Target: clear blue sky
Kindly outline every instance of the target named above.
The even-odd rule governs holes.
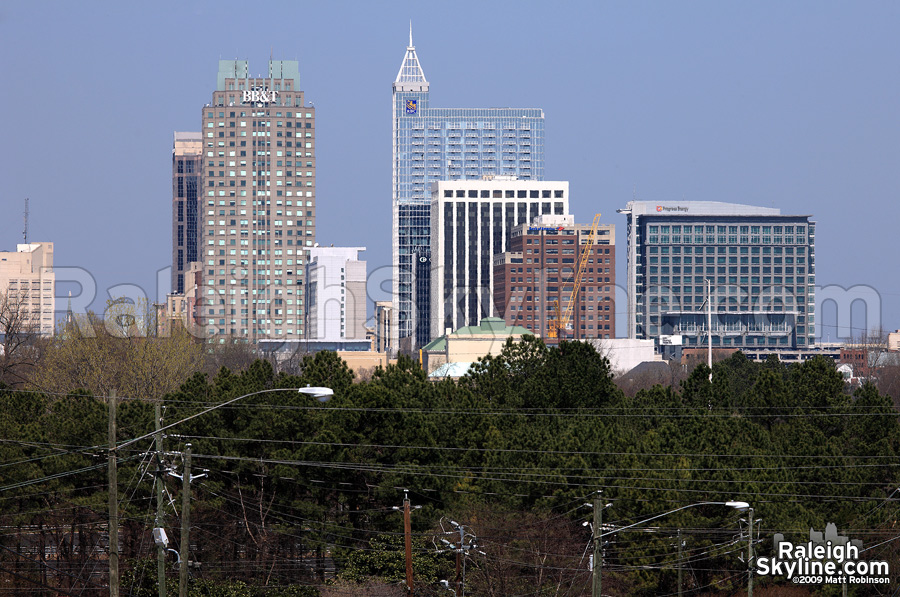
[[[820,285],[867,286],[879,294],[883,327],[900,328],[900,282],[896,265],[900,144],[900,4],[889,2],[485,2],[399,3],[377,2],[56,2],[7,0],[0,7],[3,90],[0,94],[0,249],[11,250],[21,241],[23,198],[31,198],[29,239],[55,241],[56,265],[84,268],[97,282],[95,308],[102,311],[109,287],[136,284],[152,298],[169,286],[156,287],[156,271],[171,265],[171,151],[173,131],[199,130],[201,107],[211,99],[219,59],[248,59],[252,74],[265,73],[268,58],[299,60],[302,87],[317,109],[318,242],[366,246],[370,272],[384,280],[390,263],[391,85],[403,58],[411,18],[415,43],[437,107],[541,107],[546,113],[546,179],[570,180],[575,219],[588,223],[597,211],[616,226],[622,257],[618,274],[624,283],[624,218],[614,212],[629,200],[714,200],[780,207],[785,214],[812,214],[817,222],[817,280]],[[859,333],[878,319],[866,318],[858,300],[852,322],[828,305],[818,316],[827,339]],[[846,304],[852,297],[842,290],[835,294]]]

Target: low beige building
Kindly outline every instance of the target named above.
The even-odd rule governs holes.
[[[37,242],[36,243],[18,244],[16,252],[0,252],[0,300],[7,301],[8,305],[27,314],[26,320],[29,331],[33,330],[43,336],[52,336],[55,328],[55,274],[53,268],[53,242]],[[6,333],[6,329],[0,329],[0,333]]]
[[[463,366],[474,362],[488,354],[498,355],[509,337],[518,342],[525,335],[533,335],[529,330],[521,326],[507,326],[503,319],[494,317],[483,318],[477,326],[466,326],[434,340],[422,349],[421,354],[423,368],[430,376],[443,366],[443,370],[448,371],[447,375],[442,375],[438,371],[438,377],[458,377],[457,373],[469,367]]]
[[[396,364],[396,359],[391,359],[387,353],[374,351],[337,351],[338,356],[344,361],[353,372],[357,379],[365,379],[369,377],[378,366],[385,368],[391,364]]]

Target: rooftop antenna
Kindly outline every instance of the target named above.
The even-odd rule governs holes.
[[[410,19],[409,26],[409,47],[413,47],[412,34],[412,28],[411,21]]]
[[[25,201],[24,217],[23,240],[27,244],[28,221],[29,211],[29,200],[26,196]]]

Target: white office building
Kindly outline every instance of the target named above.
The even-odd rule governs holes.
[[[444,335],[447,329],[455,330],[467,326],[478,325],[483,318],[496,316],[493,298],[493,257],[508,250],[513,227],[534,221],[541,215],[568,215],[569,185],[567,181],[518,180],[512,177],[485,177],[481,180],[436,181],[431,187],[431,289],[430,328],[432,339]]]
[[[307,269],[307,326],[309,330],[309,345],[311,349],[351,350],[367,350],[370,343],[366,339],[366,262],[359,259],[359,253],[366,251],[365,247],[314,247],[309,250],[310,259]]]

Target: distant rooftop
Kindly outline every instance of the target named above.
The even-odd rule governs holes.
[[[444,350],[446,346],[447,337],[458,338],[485,336],[489,336],[497,338],[504,338],[514,336],[530,335],[534,333],[523,326],[507,326],[505,320],[501,318],[492,317],[482,318],[478,326],[466,326],[454,331],[448,335],[442,336],[434,340],[421,349],[427,351],[433,351]]]
[[[780,208],[771,208],[732,203],[708,201],[630,201],[624,209],[616,210],[620,213],[631,214],[636,216],[645,215],[678,216],[782,216]]]
[[[469,370],[473,364],[472,362],[455,362],[443,364],[427,376],[430,378],[458,378],[464,376]]]

